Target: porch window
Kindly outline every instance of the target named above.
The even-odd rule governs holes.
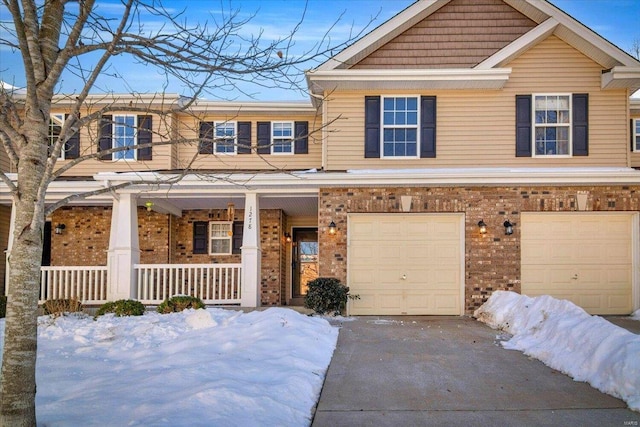
[[[632,143],[633,151],[636,152],[640,152],[640,119],[633,119],[632,128]]]
[[[64,114],[51,114],[49,124],[49,146],[52,147],[57,141],[60,135],[62,128],[64,124],[65,116]],[[66,150],[62,149],[58,158],[63,161],[65,157],[65,151]]]
[[[271,131],[272,131],[271,140],[271,154],[293,154],[293,122],[272,122]]]
[[[214,125],[215,131],[214,135],[215,145],[215,153],[222,154],[236,154],[236,126],[235,122],[215,122]]]
[[[227,255],[232,254],[233,222],[227,222],[213,221],[209,223],[210,239],[210,255]]]
[[[137,116],[133,115],[113,115],[113,148],[130,147],[137,145],[136,138],[137,140]],[[118,151],[113,153],[113,160],[136,160],[136,150],[131,148],[123,151]]]
[[[418,154],[418,120],[419,114],[418,101],[418,97],[383,97],[382,125],[383,153],[383,157],[400,158],[417,158]]]
[[[533,124],[535,156],[571,156],[571,95],[567,94],[559,95],[534,95]]]

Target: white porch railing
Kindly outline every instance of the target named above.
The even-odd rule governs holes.
[[[49,299],[69,299],[74,298],[80,301],[84,304],[101,304],[107,301],[107,266],[46,266],[41,268],[41,277],[40,286],[39,303],[43,303]]]
[[[157,304],[175,295],[187,295],[197,297],[207,304],[241,304],[241,264],[135,264],[134,268],[136,272],[137,284],[137,299],[144,304]]]

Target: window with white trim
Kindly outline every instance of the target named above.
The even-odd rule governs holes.
[[[53,146],[57,141],[60,135],[65,119],[65,114],[50,114],[49,129],[49,145],[52,149]],[[64,160],[65,154],[64,146],[58,158],[61,160]]]
[[[218,154],[236,154],[237,141],[236,122],[214,122],[214,139],[215,143],[214,152]]]
[[[633,122],[633,127],[632,131],[633,139],[633,144],[634,152],[640,152],[640,119],[634,119]]]
[[[570,156],[572,147],[571,138],[572,129],[571,128],[571,100],[572,98],[570,94],[535,94],[533,97],[533,124],[534,156]]]
[[[413,97],[383,97],[382,102],[382,157],[391,158],[418,158],[418,145],[419,127],[418,123],[419,113],[419,107],[418,96]]]
[[[137,115],[113,115],[113,131],[112,135],[113,141],[113,148],[128,147],[133,147],[137,145]],[[121,151],[113,152],[113,160],[136,160],[137,153],[136,149],[131,148]]]
[[[227,255],[232,254],[233,223],[234,222],[213,221],[209,223],[210,242],[209,249],[210,255]]]
[[[294,154],[293,143],[293,132],[294,126],[293,122],[271,122],[271,154]]]

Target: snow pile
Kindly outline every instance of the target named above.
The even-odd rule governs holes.
[[[165,425],[178,426],[309,425],[337,339],[338,331],[324,319],[306,316],[285,308],[272,308],[248,313],[223,309],[192,310],[171,314],[148,313],[140,317],[101,316],[96,321],[87,317],[67,316],[54,319],[41,316],[39,325],[36,405],[39,424],[50,426],[128,426]],[[4,340],[4,318],[0,324],[0,339]]]
[[[513,335],[510,340],[502,343],[505,348],[519,350],[530,356],[537,358],[547,365],[568,375],[578,381],[585,381],[601,391],[625,400],[631,409],[640,411],[640,336],[619,327],[600,317],[590,315],[581,308],[568,301],[555,299],[549,296],[544,296],[532,298],[511,292],[499,291],[493,293],[487,302],[473,314],[476,318],[494,328],[503,330]]]

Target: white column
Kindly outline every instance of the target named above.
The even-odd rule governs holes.
[[[253,192],[247,192],[245,196],[243,239],[243,244],[241,248],[242,264],[242,280],[241,303],[241,307],[260,307],[261,259],[260,230],[260,221],[258,197],[257,193]]]
[[[110,236],[107,265],[108,269],[108,285],[107,298],[112,301],[120,299],[133,299],[136,295],[136,285],[135,274],[133,266],[140,262],[140,253],[138,237],[138,225],[136,197],[131,194],[120,194],[114,199],[111,223]]]
[[[10,275],[10,264],[9,260],[13,244],[15,227],[15,217],[16,213],[15,202],[13,202],[11,207],[10,224],[7,244],[7,248],[5,252],[5,296],[8,292],[9,279]]]

